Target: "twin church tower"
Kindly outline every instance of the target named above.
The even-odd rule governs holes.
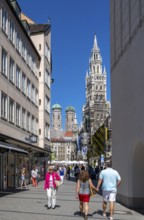
[[[67,131],[74,131],[78,130],[78,125],[76,115],[75,108],[72,106],[68,106],[65,111],[66,115],[65,122],[66,120],[65,129]],[[61,130],[62,130],[62,107],[58,104],[54,104],[52,107],[52,129],[56,131]]]

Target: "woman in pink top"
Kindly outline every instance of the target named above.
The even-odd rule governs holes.
[[[59,180],[61,180],[60,177],[57,172],[54,171],[54,167],[53,166],[49,166],[48,168],[48,172],[46,174],[45,180],[44,189],[47,190],[48,203],[48,207],[46,208],[51,209],[49,208],[55,209],[56,203],[56,192],[57,186],[56,188],[55,180],[61,181]]]

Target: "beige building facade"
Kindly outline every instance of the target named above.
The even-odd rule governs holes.
[[[144,1],[140,1],[134,0],[130,1],[126,0],[120,1],[111,0],[110,11],[111,18],[110,22],[111,40],[111,80],[112,102],[112,147],[112,162],[114,169],[118,170],[122,178],[122,183],[118,191],[118,200],[123,204],[131,208],[144,208],[144,192],[143,188],[144,184],[144,177],[143,172],[144,162],[143,158],[144,154],[144,130],[143,115],[144,104],[143,100],[144,88],[143,84],[144,80],[144,63],[143,59],[144,53],[144,46],[143,42],[144,36]]]
[[[32,22],[25,16],[23,17],[21,13],[21,9],[16,0],[1,0],[0,3],[0,70],[0,148],[0,190],[4,190],[8,188],[15,188],[19,186],[19,180],[20,170],[23,166],[27,168],[27,182],[30,182],[30,170],[34,164],[38,166],[41,173],[41,177],[44,178],[46,158],[49,154],[50,150],[50,94],[51,72],[51,35],[50,24],[39,25]],[[24,18],[26,20],[20,20]]]

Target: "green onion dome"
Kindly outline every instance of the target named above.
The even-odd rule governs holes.
[[[61,106],[59,104],[55,104],[52,106],[52,110],[57,109],[58,109],[62,110]]]
[[[71,111],[75,112],[75,108],[72,106],[68,106],[65,111],[67,111],[65,112]]]

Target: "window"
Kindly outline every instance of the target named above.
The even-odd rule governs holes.
[[[35,120],[34,116],[32,116],[31,125],[31,132],[34,133],[36,132],[34,132],[35,130]]]
[[[10,99],[9,102],[9,121],[13,123],[14,123],[14,100]]]
[[[8,31],[8,19],[7,10],[6,12],[5,8],[2,7],[2,28],[3,30],[7,35]]]
[[[14,44],[14,24],[12,20],[10,20],[10,32],[9,37],[11,42]]]
[[[22,91],[26,96],[26,76],[23,72],[22,75]]]
[[[10,60],[10,62],[9,66],[10,64],[9,71],[9,80],[14,83],[14,61],[11,57]]]
[[[45,109],[49,114],[50,112],[50,101],[48,97],[46,95],[45,100]]]
[[[34,104],[35,102],[35,88],[33,84],[32,86],[31,95],[31,99]]]
[[[45,73],[45,81],[46,85],[50,88],[50,74],[48,70],[46,68]]]
[[[45,129],[45,138],[48,138],[49,140],[50,134],[50,127],[46,122]]]
[[[31,97],[31,84],[29,79],[27,79],[27,95],[30,100]]]
[[[35,133],[37,136],[38,134],[38,119],[36,119],[36,120]]]
[[[25,44],[26,43],[22,42],[22,56],[24,60],[26,59],[25,54]]]
[[[30,130],[31,120],[30,113],[28,111],[27,116],[27,129],[30,133],[31,128]]]
[[[23,107],[22,112],[22,128],[25,129],[26,129],[26,111]]]
[[[34,58],[32,56],[31,61],[31,69],[34,73]]]
[[[20,69],[17,65],[16,70],[16,85],[20,90]]]
[[[35,93],[35,105],[38,106],[38,90],[36,88]]]
[[[20,34],[17,30],[16,33],[16,49],[20,52],[21,52],[20,43]]]
[[[7,76],[7,53],[2,47],[2,69],[1,70],[4,75]]]
[[[18,104],[16,104],[16,125],[19,126],[20,126],[20,105]]]
[[[1,93],[1,117],[5,118],[6,120],[7,118],[7,95],[5,93]]]
[[[97,73],[99,73],[99,66],[97,66]]]

